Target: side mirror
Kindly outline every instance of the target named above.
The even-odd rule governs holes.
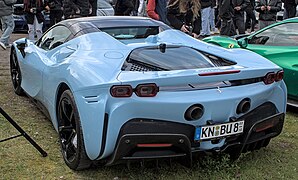
[[[242,48],[246,48],[248,45],[248,38],[244,38],[240,39],[237,41],[238,45]]]
[[[26,38],[24,42],[19,42],[15,43],[17,44],[17,47],[20,51],[23,57],[25,57],[26,53],[25,54],[25,49],[27,46],[27,40]]]

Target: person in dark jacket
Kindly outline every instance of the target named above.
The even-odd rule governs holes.
[[[96,16],[97,14],[97,6],[98,0],[93,0],[89,0],[89,16]],[[100,1],[102,0],[99,0]]]
[[[63,14],[63,10],[62,5],[63,5],[62,0],[45,0],[45,9],[49,11],[50,11],[50,16],[49,14],[50,22],[50,26],[52,26],[57,23],[61,21],[62,19]]]
[[[296,9],[297,3],[296,5],[297,0],[282,0],[283,3],[284,1],[284,8],[286,13],[287,11],[287,15],[286,18],[291,18],[296,16]]]
[[[246,31],[249,27],[250,24],[251,27],[251,31],[249,32],[253,32],[255,27],[256,21],[256,17],[254,11],[255,4],[255,0],[250,0],[250,4],[247,7],[245,11],[246,11],[246,18],[245,29]]]
[[[8,46],[9,48],[9,39],[14,29],[15,24],[14,23],[13,15],[13,10],[12,6],[15,2],[16,4],[16,0],[0,0],[0,19],[2,23],[2,35],[0,39],[0,44],[1,48],[5,50]]]
[[[87,17],[90,13],[91,10],[89,9],[92,9],[90,4],[88,0],[63,0],[63,7],[65,20],[66,19],[81,17]]]
[[[130,15],[133,16],[137,16],[138,14],[138,10],[140,3],[140,1],[138,0],[133,0],[133,5],[134,7]]]
[[[239,34],[245,34],[245,30],[244,17],[244,12],[247,6],[249,5],[250,1],[248,0],[232,0],[232,3],[234,11],[234,16],[233,20],[235,25],[238,30]]]
[[[276,18],[277,12],[279,12],[281,10],[281,6],[282,6],[281,0],[259,0],[257,1],[256,2],[256,11],[259,12],[259,28],[261,29],[267,26],[276,22]]]
[[[170,0],[167,9],[167,18],[171,26],[183,32],[187,33],[196,38],[198,38],[200,33],[201,27],[201,19],[199,11],[200,13],[201,6],[198,0]]]
[[[153,19],[161,21],[167,24],[168,24],[167,17],[167,4],[168,0],[148,0],[147,11],[148,17],[152,18]]]
[[[135,8],[134,3],[136,1],[132,0],[117,0],[116,4],[115,5],[115,15],[118,16],[130,16],[132,12]]]
[[[235,35],[236,33],[234,24],[233,20],[234,14],[234,10],[232,5],[231,0],[218,0],[218,10],[219,10],[218,14],[220,21],[221,19],[220,25],[221,23],[220,31],[220,35],[231,36]]]
[[[44,5],[42,0],[24,0],[24,7],[25,15],[28,26],[28,39],[32,40],[33,42],[35,39],[35,33],[36,35],[38,40],[42,35],[42,30],[44,19],[42,12],[44,9]]]

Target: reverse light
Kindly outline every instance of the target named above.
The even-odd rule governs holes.
[[[274,72],[270,72],[268,73],[267,73],[263,80],[263,82],[267,85],[271,84],[276,81],[275,80],[276,74]]]
[[[281,70],[277,72],[275,78],[276,83],[277,82],[282,80],[284,75],[284,71],[282,70]]]
[[[152,97],[156,96],[159,90],[159,89],[156,84],[152,83],[148,84],[140,84],[135,88],[135,92],[137,96],[142,97]]]
[[[110,94],[114,97],[131,97],[133,92],[133,90],[131,86],[129,85],[116,85],[112,86],[110,90]]]

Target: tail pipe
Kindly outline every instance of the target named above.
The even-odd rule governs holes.
[[[184,115],[185,119],[190,121],[194,120],[198,120],[199,119],[203,116],[204,112],[204,107],[200,104],[196,104],[191,106],[186,110],[186,111]]]
[[[238,114],[240,114],[245,113],[249,111],[251,106],[251,100],[248,98],[246,98],[241,101],[240,102],[237,107],[236,112]]]

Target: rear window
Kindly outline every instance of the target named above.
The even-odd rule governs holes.
[[[140,48],[135,50],[131,53],[123,67],[122,70],[133,71],[164,71],[177,70],[192,69],[203,68],[214,67],[213,63],[204,55],[197,50],[189,47],[179,46],[169,46],[164,48],[160,48],[160,46],[156,46],[158,47],[154,47]]]
[[[100,28],[101,31],[105,32],[110,35],[117,39],[135,39],[146,38],[150,35],[155,35],[159,33],[159,27],[157,26],[151,26],[149,27],[123,27],[105,28]]]

